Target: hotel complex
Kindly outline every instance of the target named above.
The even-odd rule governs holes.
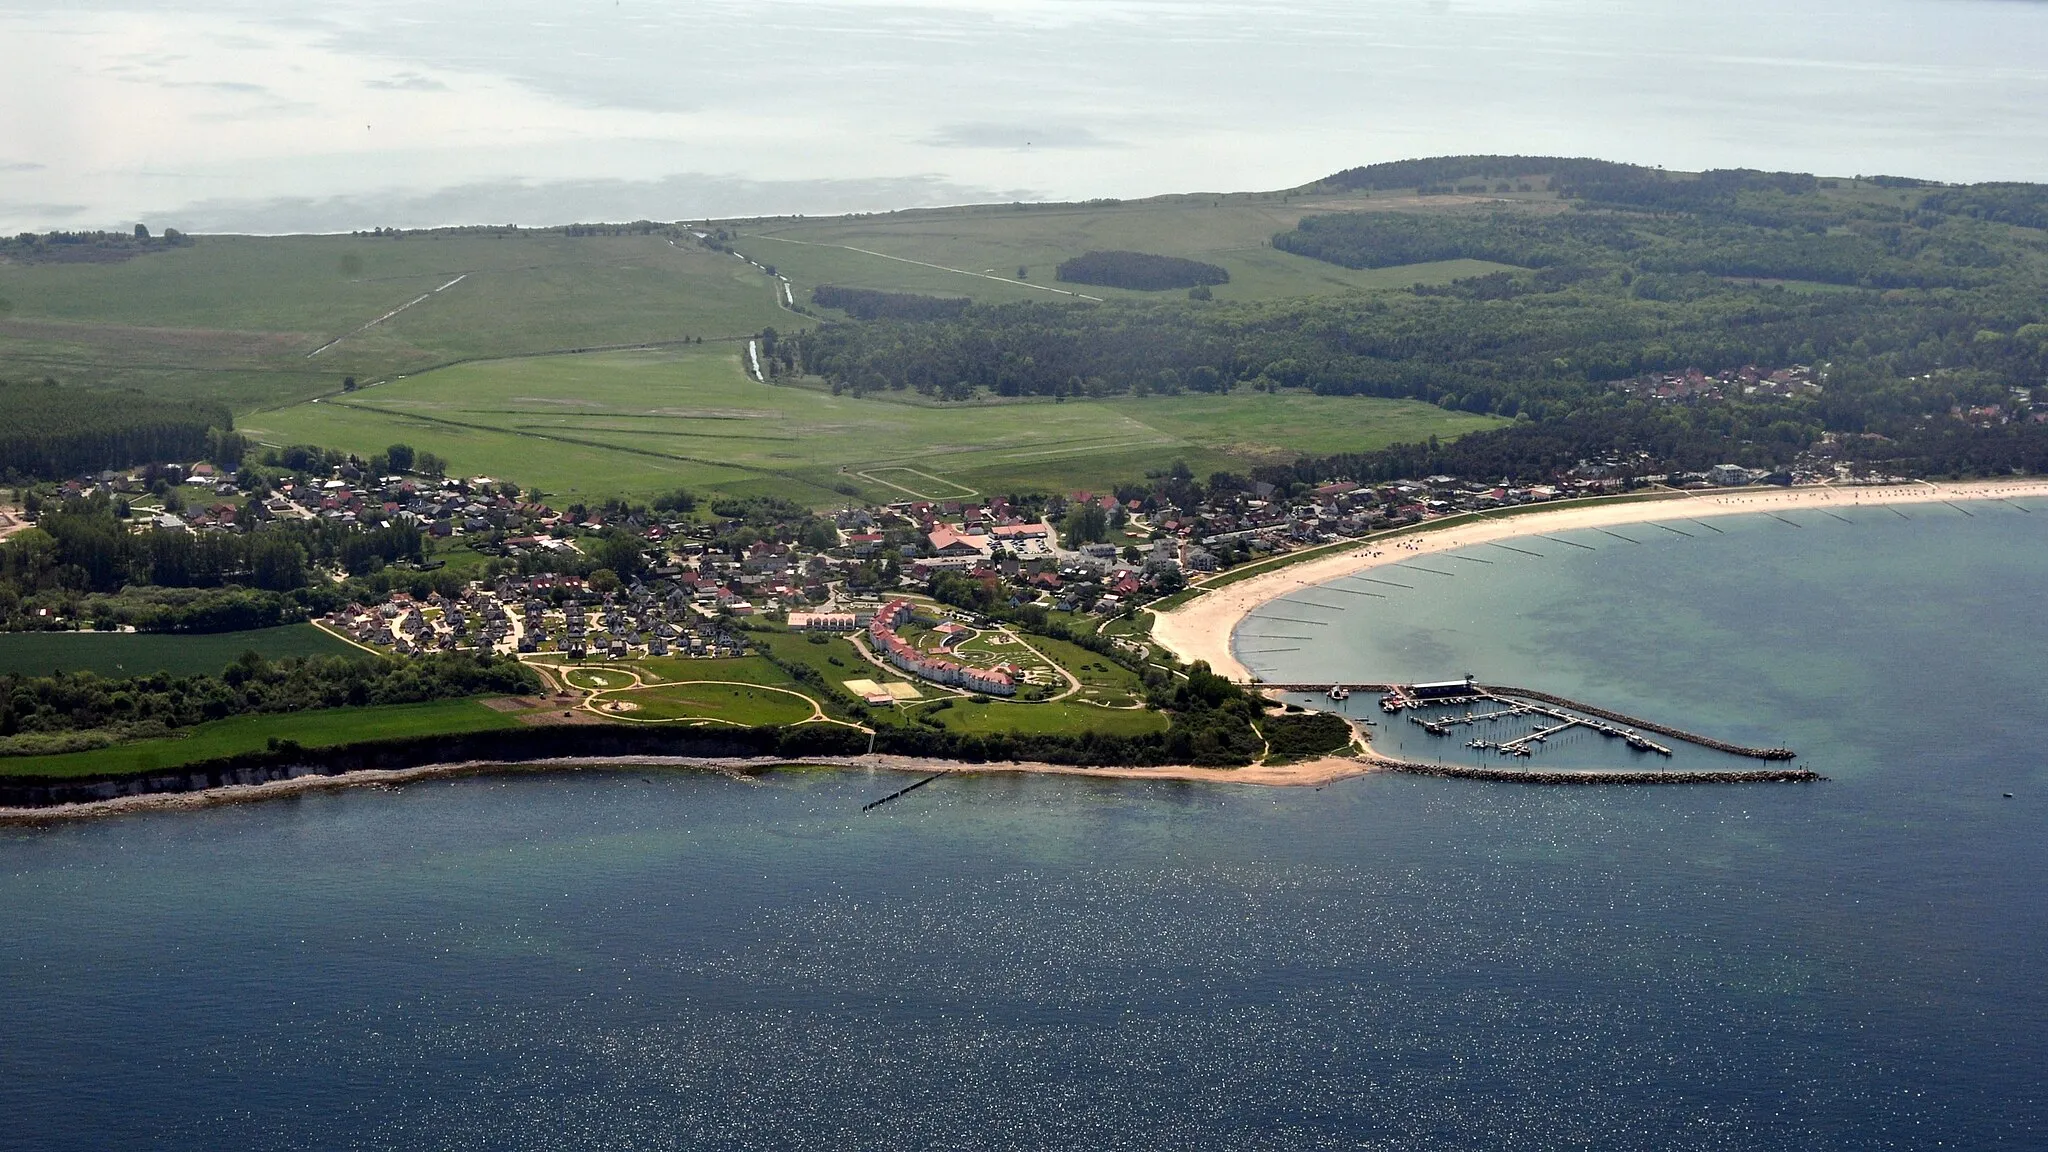
[[[868,633],[878,652],[897,668],[911,674],[938,683],[996,696],[1012,696],[1016,691],[1014,675],[1000,668],[974,668],[920,651],[899,637],[894,630],[913,616],[913,605],[908,599],[896,599],[879,609],[868,624]]]

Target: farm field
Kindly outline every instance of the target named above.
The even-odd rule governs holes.
[[[11,306],[0,314],[0,377],[55,377],[60,383],[128,387],[220,399],[240,413],[301,400],[338,389],[344,374],[370,380],[471,357],[517,355],[603,345],[744,336],[773,323],[786,329],[802,322],[774,304],[774,281],[733,257],[656,235],[578,237],[528,231],[516,235],[456,234],[404,236],[199,237],[190,245],[111,264],[0,264],[0,294]]]
[[[377,739],[480,731],[516,727],[519,720],[473,699],[401,705],[330,709],[289,714],[247,715],[195,726],[179,735],[60,755],[0,758],[0,775],[65,777],[146,772],[265,749],[271,739],[292,740],[309,749]]]
[[[844,396],[750,380],[732,348],[626,352],[468,363],[246,418],[242,429],[265,443],[317,443],[368,455],[398,441],[441,455],[459,475],[484,474],[538,486],[556,503],[618,495],[644,497],[681,486],[700,492],[778,496],[826,507],[852,496],[880,502],[1024,490],[1064,491],[1112,485],[1184,458],[1199,475],[1307,454],[1357,450],[1497,426],[1500,421],[1410,401],[1249,393],[1076,402],[1020,401],[946,405]],[[919,491],[920,475],[940,482]]]
[[[1504,265],[1462,260],[1375,270],[1351,270],[1270,248],[1268,241],[1309,213],[1346,210],[1430,210],[1468,202],[1461,197],[1364,196],[1322,197],[1284,193],[1174,196],[1112,204],[1027,206],[991,205],[921,210],[858,217],[768,221],[735,226],[734,249],[790,278],[800,304],[818,284],[970,297],[989,302],[1073,299],[1049,289],[1107,299],[1179,298],[1184,293],[1132,291],[1060,282],[1054,275],[1059,262],[1092,250],[1129,250],[1201,260],[1228,269],[1231,283],[1213,289],[1218,300],[1264,300],[1434,285],[1502,269]],[[1026,282],[1015,279],[1020,265],[1028,270]]]
[[[361,654],[360,650],[310,625],[303,624],[238,632],[200,635],[125,633],[34,632],[0,634],[0,674],[47,675],[55,671],[90,672],[108,678],[138,676],[161,672],[176,676],[216,674],[249,650],[272,660],[299,657]]]

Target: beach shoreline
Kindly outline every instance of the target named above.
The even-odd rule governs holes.
[[[264,802],[321,792],[370,787],[399,788],[419,783],[484,775],[640,768],[681,768],[746,778],[779,768],[809,767],[913,773],[1004,774],[1048,775],[1269,787],[1315,787],[1388,769],[1393,763],[1369,751],[1357,756],[1329,756],[1283,765],[1214,769],[1185,765],[1150,767],[1089,767],[1013,761],[971,763],[932,758],[888,755],[801,757],[708,757],[660,756],[561,757],[529,761],[464,761],[396,769],[370,769],[332,774],[311,774],[255,784],[230,784],[206,789],[153,793],[37,808],[0,808],[0,826],[50,824],[156,812],[185,811]]]
[[[1884,486],[1816,486],[1790,489],[1756,488],[1679,492],[1665,498],[1622,503],[1571,504],[1514,514],[1456,518],[1455,523],[1362,541],[1357,547],[1287,566],[1205,592],[1175,609],[1155,614],[1151,638],[1182,661],[1205,661],[1212,671],[1240,683],[1252,682],[1255,674],[1235,657],[1234,638],[1238,628],[1256,609],[1288,595],[1371,570],[1442,552],[1559,532],[1604,529],[1662,521],[1814,510],[1841,511],[1857,507],[1991,501],[2048,497],[2048,478],[1938,484],[1924,481]]]

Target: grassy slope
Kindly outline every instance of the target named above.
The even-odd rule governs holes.
[[[800,221],[777,220],[740,228],[734,248],[792,278],[800,303],[818,283],[973,297],[988,301],[1064,299],[1014,282],[1019,265],[1030,268],[1029,283],[1110,299],[1174,298],[1182,293],[1146,293],[1062,283],[1054,277],[1057,263],[1090,250],[1120,249],[1191,258],[1217,264],[1231,272],[1231,282],[1214,290],[1219,299],[1262,300],[1407,287],[1418,282],[1437,284],[1502,268],[1475,260],[1367,271],[1350,270],[1270,248],[1272,235],[1292,228],[1305,212],[1356,208],[1417,209],[1407,198],[1320,198],[1274,193],[1167,197],[1121,204],[1036,207],[982,206]],[[849,248],[999,277],[994,280],[884,259]]]
[[[311,749],[376,739],[513,728],[519,721],[471,699],[407,705],[334,709],[292,714],[241,716],[193,727],[178,736],[137,742],[99,750],[51,756],[0,758],[0,775],[66,777],[147,772],[264,749],[271,738],[294,740]]]
[[[0,294],[14,306],[0,321],[0,377],[56,377],[62,382],[120,385],[219,397],[242,412],[293,401],[335,388],[344,373],[368,379],[467,357],[512,355],[605,344],[738,336],[798,319],[776,308],[769,279],[733,258],[655,236],[570,238],[528,234],[520,237],[204,237],[188,248],[154,253],[118,264],[0,264]],[[313,360],[307,353],[466,273],[468,279],[366,332],[351,335]]]
[[[367,454],[397,440],[444,456],[458,473],[513,477],[563,498],[651,494],[680,485],[699,490],[777,494],[818,506],[844,500],[833,486],[850,483],[872,500],[902,499],[904,494],[857,474],[874,468],[908,465],[979,492],[1102,487],[1185,457],[1199,473],[1304,454],[1355,450],[1494,426],[1497,421],[1409,401],[1265,394],[1131,398],[1089,403],[1022,402],[945,406],[845,397],[752,382],[729,348],[536,358],[466,364],[248,418],[244,429],[266,441],[324,443]]]
[[[47,675],[54,671],[90,671],[105,677],[139,676],[161,671],[176,675],[214,674],[251,649],[270,659],[306,656],[360,654],[359,650],[308,624],[210,635],[43,633],[16,633],[0,635],[0,674]]]

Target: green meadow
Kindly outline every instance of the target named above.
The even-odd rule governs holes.
[[[173,736],[60,755],[0,758],[0,775],[66,777],[131,774],[170,768],[266,749],[272,739],[296,741],[305,748],[329,747],[380,739],[470,732],[517,727],[519,720],[474,700],[454,700],[416,704],[330,709],[306,712],[240,716],[195,726]]]
[[[0,674],[43,676],[56,672],[91,672],[107,678],[131,677],[163,672],[178,676],[215,674],[250,650],[269,659],[339,655],[362,655],[362,651],[313,626],[304,624],[237,632],[197,635],[125,633],[31,632],[0,634]]]
[[[1176,298],[1183,292],[1141,292],[1059,282],[1054,275],[1059,262],[1092,250],[1127,250],[1195,259],[1225,267],[1232,279],[1213,292],[1221,300],[1264,300],[1406,288],[1418,283],[1438,284],[1502,269],[1503,265],[1463,260],[1375,270],[1351,270],[1271,248],[1270,237],[1292,228],[1305,213],[1349,209],[1423,210],[1411,197],[1316,197],[1283,192],[1208,196],[1176,196],[1111,204],[1025,206],[990,205],[838,218],[769,221],[737,226],[733,248],[791,278],[798,303],[807,303],[809,289],[821,284],[969,297],[986,302],[1071,300],[1046,288],[1106,299]],[[1025,282],[1015,278],[1020,265],[1028,271]]]
[[[299,401],[337,388],[347,374],[366,381],[473,357],[521,355],[595,346],[742,336],[795,318],[777,308],[773,281],[741,260],[659,235],[585,237],[531,232],[508,235],[199,237],[188,247],[153,252],[112,264],[0,264],[0,294],[12,307],[0,317],[0,378],[56,378],[60,383],[128,387],[221,399],[241,413]]]
[[[1315,453],[1358,450],[1495,426],[1499,421],[1409,401],[1255,393],[1078,401],[1008,401],[947,405],[847,396],[752,381],[730,346],[698,350],[612,353],[473,362],[250,416],[243,429],[265,443],[329,445],[367,455],[399,440],[444,457],[459,474],[515,479],[563,501],[619,494],[645,496],[680,486],[707,492],[778,495],[819,507],[855,496],[885,502],[917,494],[937,498],[1032,489],[1055,491],[1107,487],[1184,458],[1199,474]]]

